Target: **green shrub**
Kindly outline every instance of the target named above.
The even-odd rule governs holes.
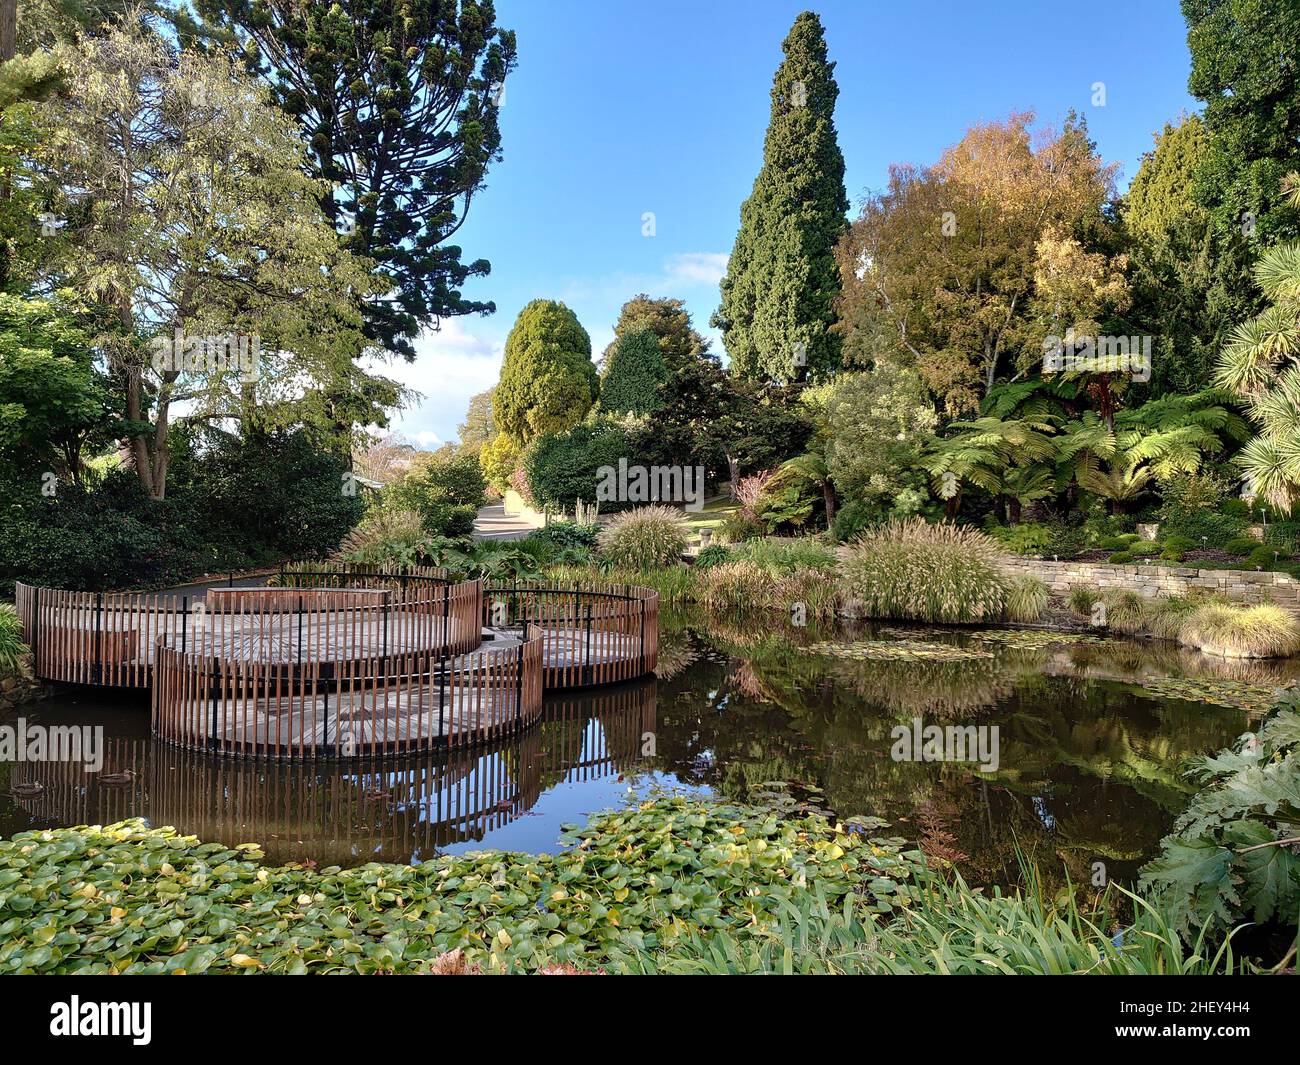
[[[645,569],[679,564],[690,540],[689,526],[681,511],[668,506],[654,505],[617,513],[597,534],[601,556],[615,566]]]
[[[1284,557],[1295,554],[1300,548],[1300,522],[1292,520],[1275,522],[1267,526],[1264,531],[1264,541],[1267,545],[1280,550]]]
[[[1106,627],[1125,634],[1135,634],[1143,629],[1147,614],[1147,600],[1136,592],[1125,590],[1117,592],[1108,592],[1103,599],[1106,606]]]
[[[1053,531],[1048,525],[1036,523],[1024,523],[1011,527],[994,526],[985,530],[1005,550],[1018,555],[1041,555],[1049,552],[1053,542]]]
[[[1133,554],[1127,551],[1118,551],[1109,556],[1108,562],[1114,564],[1128,564],[1133,562],[1135,558]]]
[[[839,508],[836,512],[831,531],[834,539],[838,542],[843,543],[852,541],[871,528],[881,523],[883,517],[878,506],[864,500],[852,500]]]
[[[1125,550],[1131,541],[1127,538],[1122,536],[1111,535],[1103,537],[1098,541],[1097,545],[1100,549],[1112,552],[1120,552]]]
[[[1128,547],[1128,552],[1133,556],[1137,558],[1143,558],[1154,557],[1160,554],[1162,550],[1162,545],[1158,542],[1146,541],[1148,542],[1136,543]]]
[[[928,524],[919,518],[894,523],[866,534],[846,550],[842,568],[846,596],[859,602],[868,617],[917,620],[944,623],[969,623],[1002,618],[1008,589],[996,543],[979,530],[947,524]]]
[[[528,535],[527,539],[546,543],[558,550],[569,548],[585,548],[590,549],[595,547],[600,528],[599,524],[581,524],[570,521],[556,521]]]
[[[1071,586],[1066,598],[1069,608],[1077,615],[1090,616],[1096,603],[1101,602],[1101,592],[1097,587],[1083,584]]]
[[[1223,546],[1223,550],[1227,553],[1240,556],[1247,556],[1263,545],[1259,541],[1249,537],[1236,537],[1226,542]]]
[[[1245,559],[1245,563],[1248,567],[1261,568],[1267,568],[1279,561],[1285,560],[1286,555],[1270,545],[1263,545],[1254,549]]]
[[[1029,622],[1036,621],[1046,608],[1049,600],[1049,590],[1046,584],[1038,578],[1028,575],[1023,575],[1013,579],[1008,585],[1006,603],[1006,615],[1008,620],[1015,622]]]
[[[602,420],[578,425],[563,433],[542,436],[528,449],[523,458],[523,467],[535,505],[571,512],[578,500],[597,501],[601,468],[618,469],[620,459],[631,460],[627,435],[620,425]],[[620,500],[599,500],[603,511],[615,511],[628,505]]]
[[[1208,652],[1233,657],[1286,657],[1300,652],[1300,623],[1293,614],[1274,604],[1250,606],[1214,602],[1201,606],[1188,616],[1179,632],[1179,642]]]
[[[1244,919],[1282,929],[1288,942],[1295,943],[1296,914],[1300,909],[1300,851],[1280,843],[1296,835],[1295,813],[1300,809],[1300,703],[1293,688],[1254,732],[1247,733],[1231,748],[1193,762],[1189,775],[1202,786],[1174,823],[1174,831],[1161,842],[1161,854],[1142,869],[1142,885],[1170,915],[1170,924],[1184,936],[1197,932],[1221,936]]]
[[[11,672],[15,670],[22,655],[26,654],[29,649],[22,641],[22,627],[14,605],[0,603],[0,674]]]
[[[1199,606],[1196,600],[1188,597],[1161,597],[1147,601],[1144,622],[1145,629],[1156,637],[1168,640],[1177,640],[1187,619]]]
[[[736,557],[751,560],[773,576],[779,578],[787,577],[802,569],[807,569],[825,573],[834,573],[839,565],[835,553],[818,540],[810,537],[788,540],[757,539],[746,542],[735,550]]]
[[[767,531],[764,523],[742,509],[728,515],[723,521],[719,531],[720,539],[729,544],[740,544],[754,538],[763,536]]]
[[[697,570],[702,571],[734,560],[731,550],[726,546],[719,544],[712,544],[704,548],[695,556],[693,564]]]
[[[1161,543],[1163,549],[1162,554],[1174,553],[1181,554],[1200,546],[1189,538],[1175,534],[1171,534],[1162,538]]]

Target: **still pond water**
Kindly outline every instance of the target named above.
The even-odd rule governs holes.
[[[1221,662],[1161,644],[1090,638],[1046,644],[1042,633],[995,641],[975,633],[878,627],[785,630],[766,619],[725,621],[665,613],[659,678],[549,701],[547,720],[526,735],[485,749],[396,761],[282,766],[202,757],[150,742],[146,700],[71,689],[25,709],[27,723],[105,726],[105,772],[134,771],[131,782],[111,787],[73,765],[0,765],[0,837],[33,828],[109,822],[135,816],[222,843],[261,842],[272,860],[348,865],[373,860],[410,861],[487,847],[538,852],[556,849],[563,825],[657,788],[884,818],[900,834],[952,858],[973,883],[1015,882],[1018,848],[1036,859],[1048,878],[1087,883],[1093,862],[1104,862],[1111,877],[1128,879],[1155,850],[1191,791],[1179,770],[1186,757],[1220,748],[1249,728],[1251,710],[1202,701],[1232,690],[1266,704],[1270,690],[1300,676],[1300,662],[1265,665]],[[998,768],[986,774],[970,763],[892,758],[897,725],[997,726]],[[15,796],[13,784],[41,783],[39,795]],[[808,645],[831,643],[850,654],[813,653]]]

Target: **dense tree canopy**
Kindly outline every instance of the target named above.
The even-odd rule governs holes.
[[[304,173],[302,145],[292,120],[263,102],[258,87],[219,57],[172,53],[162,38],[134,26],[83,39],[62,52],[67,86],[38,112],[42,141],[36,156],[36,179],[47,190],[53,215],[66,220],[51,248],[50,273],[81,291],[96,310],[96,337],[123,395],[134,466],[144,489],[156,499],[165,495],[168,458],[167,438],[172,405],[184,399],[198,404],[197,417],[262,418],[253,400],[256,385],[240,367],[156,361],[152,341],[176,337],[258,337],[262,346],[288,358],[264,361],[256,371],[271,402],[301,395],[302,378],[331,386],[355,403],[360,375],[351,361],[363,344],[354,296],[375,288],[365,262],[340,249],[336,234],[318,207],[320,184]],[[377,406],[346,425],[383,418]]]
[[[612,345],[603,367],[600,392],[600,405],[603,411],[613,414],[645,415],[657,410],[663,403],[658,390],[667,378],[667,369],[661,355],[657,336],[648,328],[622,334]]]
[[[1072,118],[1059,134],[1031,135],[1032,114],[1017,114],[1006,121],[975,126],[932,167],[894,166],[887,191],[869,199],[837,250],[845,287],[839,306],[847,363],[868,365],[884,352],[911,358],[948,414],[973,411],[998,378],[1040,364],[1049,323],[1034,311],[1035,279],[1047,256],[1064,249],[1072,240],[1080,253],[1094,250],[1081,244],[1103,224],[1102,207],[1112,193],[1114,168],[1105,166],[1094,151],[1083,122]]]
[[[489,273],[487,260],[464,262],[462,248],[450,242],[464,222],[473,196],[483,187],[489,165],[501,156],[497,101],[515,61],[515,34],[497,27],[492,0],[336,0],[330,3],[300,3],[295,0],[196,0],[201,24],[182,25],[182,33],[235,40],[250,67],[270,85],[275,100],[301,124],[310,148],[311,172],[330,185],[320,201],[329,218],[345,229],[348,250],[374,261],[389,283],[365,303],[366,336],[383,347],[413,358],[412,338],[441,317],[494,311],[494,303],[468,300],[460,289],[467,279]]]

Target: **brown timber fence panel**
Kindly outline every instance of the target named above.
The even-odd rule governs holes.
[[[544,637],[544,682],[547,689],[568,689],[621,682],[652,673],[657,663],[658,639],[658,594],[651,589],[610,583],[588,582],[565,585],[541,580],[489,583],[484,594],[484,623],[496,627],[540,629]]]
[[[155,734],[183,748],[254,757],[301,759],[325,756],[388,755],[481,744],[528,728],[540,718],[542,702],[542,638],[538,632],[519,645],[448,656],[424,651],[377,657],[311,658],[299,663],[253,656],[232,657],[160,646],[152,710]],[[334,618],[327,631],[336,632],[340,622],[360,629],[367,621],[355,608],[347,618]],[[259,642],[259,651],[279,644]],[[258,615],[262,623],[277,615]]]
[[[209,590],[207,598],[132,592],[75,592],[16,584],[15,600],[27,643],[33,648],[37,677],[51,681],[143,689],[151,684],[155,652],[161,637],[167,646],[270,664],[331,657],[339,647],[350,648],[354,657],[370,664],[392,652],[424,650],[451,655],[473,651],[481,639],[482,582],[451,583],[417,573],[388,579],[396,588],[340,588],[335,584],[297,588],[226,588]]]

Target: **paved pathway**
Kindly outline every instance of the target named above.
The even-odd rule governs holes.
[[[503,503],[496,503],[482,508],[478,511],[473,532],[474,538],[480,540],[499,540],[504,541],[521,539],[535,531],[535,527],[520,517],[505,515]]]

